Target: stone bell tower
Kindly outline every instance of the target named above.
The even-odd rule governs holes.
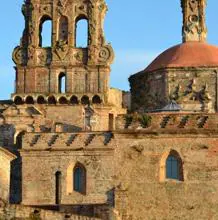
[[[106,43],[103,29],[104,19],[107,9],[104,0],[89,0],[85,1],[79,0],[26,0],[22,7],[22,11],[25,18],[25,27],[20,44],[13,52],[13,59],[16,65],[16,89],[12,97],[15,103],[20,104],[24,103],[31,104],[54,103],[59,102],[63,104],[70,103],[74,104],[82,102],[84,103],[95,102],[108,104],[110,65],[113,61],[114,55],[112,47]],[[81,19],[85,19],[88,24],[88,40],[87,47],[83,48],[76,46],[77,24]],[[42,38],[41,34],[44,24],[49,19],[52,23],[51,40],[52,42],[50,47],[42,47]],[[64,77],[65,89],[61,91],[61,84]]]
[[[181,5],[183,13],[183,42],[194,41],[198,41],[205,42],[206,40],[207,30],[205,22],[205,16],[206,0],[181,0]]]

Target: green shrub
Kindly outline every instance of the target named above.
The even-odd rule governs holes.
[[[141,115],[138,120],[139,120],[140,123],[143,128],[148,128],[151,124],[151,120],[152,120],[151,116],[144,114],[145,115]]]

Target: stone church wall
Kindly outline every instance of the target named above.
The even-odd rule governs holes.
[[[96,137],[81,135],[75,138],[73,145],[66,145],[66,143],[69,139],[70,136],[65,138],[62,136],[57,137],[54,141],[53,145],[48,146],[48,142],[46,140],[50,141],[52,136],[43,135],[36,144],[31,146],[27,144],[21,152],[22,158],[22,204],[29,205],[55,205],[55,197],[56,193],[55,182],[55,175],[57,171],[61,172],[61,204],[106,204],[110,198],[110,194],[113,187],[113,183],[112,176],[114,172],[113,159],[113,148],[110,146],[105,146],[101,137]],[[87,174],[86,191],[85,195],[74,191],[73,188],[73,171],[77,163],[84,165]]]
[[[16,220],[61,220],[65,219],[74,220],[101,220],[98,218],[94,218],[83,216],[76,215],[70,214],[66,214],[60,213],[56,211],[52,211],[35,208],[28,207],[20,205],[2,205],[0,208],[0,219],[3,220],[7,220],[11,219]]]
[[[11,161],[12,161],[17,157],[11,153],[10,153],[6,150],[4,148],[0,147],[0,165],[1,163],[0,170],[0,198],[4,200],[5,201],[9,202],[10,192],[10,184],[11,166]]]
[[[182,110],[187,111],[208,112],[212,113],[216,111],[217,107],[217,97],[216,93],[217,75],[217,68],[200,68],[194,69],[190,68],[184,69],[171,69],[163,69],[157,70],[153,72],[141,72],[137,74],[131,76],[129,80],[130,81],[132,97],[132,111],[144,112],[163,109],[169,102],[171,100],[175,100],[182,108]]]
[[[217,187],[217,180],[218,176],[217,167],[218,163],[217,156],[217,138],[209,135],[197,135],[193,136],[189,134],[185,135],[167,135],[137,134],[123,133],[114,135],[118,142],[119,148],[115,151],[116,159],[116,173],[115,177],[117,186],[117,190],[115,193],[115,210],[117,210],[121,219],[135,220],[164,219],[170,220],[171,219],[217,219],[218,192]],[[184,181],[178,181],[163,179],[163,168],[166,156],[172,149],[178,152],[182,159]]]

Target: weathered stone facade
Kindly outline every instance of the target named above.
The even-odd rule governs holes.
[[[53,220],[57,219],[94,220],[100,219],[105,220],[194,219],[218,219],[218,186],[217,182],[218,176],[218,117],[217,113],[218,105],[218,75],[218,48],[206,43],[205,9],[206,1],[181,0],[184,17],[183,26],[183,43],[167,50],[151,63],[145,70],[130,77],[131,93],[117,90],[109,87],[110,66],[114,57],[111,45],[106,43],[103,31],[103,22],[107,7],[104,0],[75,1],[69,0],[38,1],[34,0],[25,0],[22,10],[25,17],[25,28],[20,45],[14,50],[13,57],[16,67],[16,91],[12,96],[12,100],[0,102],[0,195],[0,219],[26,219]],[[88,20],[88,45],[84,48],[76,48],[76,24],[81,19]],[[52,20],[52,47],[42,48],[41,30],[45,20]],[[65,78],[65,91],[62,90],[62,78]]]

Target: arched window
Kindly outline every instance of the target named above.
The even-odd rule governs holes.
[[[62,96],[62,97],[59,98],[59,104],[63,104],[64,105],[68,104],[68,102],[67,98]]]
[[[89,97],[87,96],[83,96],[81,99],[81,103],[84,105],[89,105],[90,104]]]
[[[45,16],[41,18],[39,29],[39,46],[42,47],[51,47],[52,43],[52,22],[50,17],[46,16]]]
[[[77,97],[76,96],[72,96],[70,100],[70,103],[74,105],[77,104],[79,104],[79,101]]]
[[[20,105],[24,103],[22,98],[20,96],[16,96],[14,99],[14,103],[17,105]]]
[[[73,187],[74,191],[84,194],[86,193],[86,171],[85,167],[81,164],[77,164],[74,168],[73,173]]]
[[[76,27],[75,34],[76,32],[76,36],[75,40],[76,39],[75,45],[78,49],[79,47],[82,48],[87,48],[88,46],[88,20],[85,18],[80,18],[78,19],[77,19],[76,23]]]
[[[166,164],[166,178],[169,179],[179,179],[179,162],[177,158],[173,156],[169,156],[167,159]]]
[[[59,93],[66,93],[66,74],[62,72],[61,74],[60,72],[58,79]]]
[[[22,132],[15,133],[15,137],[14,138],[15,140],[14,141],[16,145],[17,148],[20,149],[22,148],[22,140],[25,133],[24,131],[20,131]]]
[[[37,103],[40,104],[46,104],[46,101],[44,97],[43,96],[39,96],[37,99]]]
[[[171,151],[166,160],[166,163],[165,167],[166,171],[165,170],[166,179],[173,179],[183,181],[183,170],[181,157],[179,155],[176,151]]]
[[[48,104],[53,104],[54,106],[57,102],[56,103],[56,98],[53,96],[49,96],[48,99]]]
[[[28,96],[25,100],[26,104],[34,104],[34,100],[32,96]]]
[[[61,41],[67,43],[68,43],[68,18],[65,16],[61,16],[60,20],[59,21],[59,41]]]
[[[55,174],[55,204],[59,205],[61,202],[61,172],[59,171],[58,170]]]
[[[97,95],[95,95],[92,99],[92,103],[95,104],[100,104],[101,102],[101,98]]]

